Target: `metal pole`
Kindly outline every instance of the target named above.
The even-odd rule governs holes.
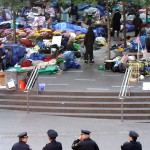
[[[27,91],[27,112],[29,115],[29,91]]]
[[[122,123],[124,118],[123,117],[123,106],[124,98],[122,98],[121,101],[121,121]]]
[[[36,84],[37,95],[39,95],[39,88],[38,79],[38,75],[37,77],[37,86]]]

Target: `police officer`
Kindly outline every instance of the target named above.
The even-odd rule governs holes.
[[[19,142],[18,142],[13,145],[11,150],[31,150],[30,146],[27,144],[26,144],[28,139],[27,132],[22,132],[24,133],[20,133],[18,136],[19,138]]]
[[[90,138],[90,134],[91,132],[87,130],[81,130],[81,135],[78,139],[73,142],[72,147],[73,150],[99,150],[99,148],[95,141],[94,141]]]
[[[129,142],[125,142],[121,147],[122,150],[142,150],[142,146],[140,142],[137,142],[137,137],[139,137],[138,133],[137,133],[134,131],[130,131],[129,134],[128,138]]]
[[[61,143],[56,141],[56,137],[58,136],[58,133],[54,130],[51,129],[47,131],[47,133],[50,143],[46,144],[46,146],[42,149],[45,150],[62,150],[62,144]]]

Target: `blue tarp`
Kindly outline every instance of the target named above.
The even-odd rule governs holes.
[[[97,7],[90,5],[92,4],[88,4],[80,6],[79,5],[78,11],[84,11],[84,10],[89,8],[92,7],[97,8],[100,12],[101,15],[106,15],[106,13],[103,7],[99,5],[95,6]]]
[[[126,32],[130,32],[135,30],[135,26],[134,25],[126,24]]]
[[[8,44],[4,44],[4,46],[7,50],[8,47],[11,47],[12,50],[11,63],[10,65],[13,66],[20,61],[21,58],[24,57],[25,54],[27,53],[25,48],[26,47],[15,44],[10,44],[6,43]]]
[[[83,28],[80,26],[75,25],[70,23],[62,22],[60,23],[59,23],[53,26],[53,29],[56,30],[60,30],[73,31],[74,32],[79,31],[84,34],[86,34],[86,33],[88,29],[87,28]],[[94,32],[96,35],[97,36],[99,32],[101,35],[105,35],[105,29],[100,27],[96,29],[95,28]]]
[[[45,59],[45,55],[44,54],[40,54],[35,52],[31,54],[28,59],[37,60],[41,60]]]
[[[85,34],[87,32],[87,28],[83,28],[80,26],[75,25],[70,23],[62,22],[60,23],[59,23],[53,26],[53,29],[56,30],[62,30],[73,31],[74,32],[79,31]]]

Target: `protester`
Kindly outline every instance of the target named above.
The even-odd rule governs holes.
[[[146,48],[147,52],[150,53],[150,37],[147,37],[145,40]]]
[[[73,51],[77,51],[79,50],[75,48],[74,45],[75,38],[74,37],[70,37],[66,47],[68,49],[66,50]]]
[[[142,146],[140,142],[137,142],[137,137],[139,137],[138,133],[137,133],[134,131],[130,131],[129,134],[128,138],[129,142],[125,142],[121,147],[122,150],[142,150]]]
[[[7,51],[6,49],[4,53],[3,50],[2,50],[4,46],[2,42],[0,42],[0,71],[3,72],[3,68],[6,69],[6,62],[4,60],[6,54],[8,50]],[[5,63],[5,64],[4,65],[4,63]]]
[[[70,13],[69,13],[72,18],[72,22],[73,24],[77,22],[78,18],[78,7],[76,5],[72,4],[71,5]]]
[[[132,22],[135,27],[135,37],[137,37],[138,36],[140,32],[142,27],[142,22],[143,24],[141,17],[140,19],[140,15],[138,14],[136,14],[135,18],[133,20],[133,22]]]
[[[90,138],[90,134],[91,132],[87,130],[81,130],[81,135],[78,139],[73,142],[72,147],[73,150],[99,150],[99,148],[95,141],[94,141]]]
[[[85,63],[88,63],[88,58],[90,58],[90,63],[94,63],[93,52],[93,47],[95,39],[95,35],[93,31],[92,27],[89,27],[84,39],[84,44],[86,49],[84,57],[85,61]]]
[[[62,144],[61,143],[56,141],[56,137],[58,136],[58,133],[54,130],[51,129],[47,131],[47,133],[50,143],[46,144],[46,146],[42,149],[45,150],[62,150]]]
[[[117,8],[112,18],[112,28],[113,28],[112,32],[112,36],[114,36],[115,32],[116,30],[117,32],[117,37],[119,37],[120,27],[121,29],[121,24],[120,20],[121,18],[121,14]]]
[[[27,132],[22,132],[24,133],[20,133],[18,136],[19,138],[19,142],[18,142],[13,145],[11,150],[31,150],[30,146],[27,144],[26,144],[28,139]]]

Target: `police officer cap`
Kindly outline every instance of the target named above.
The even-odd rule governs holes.
[[[129,134],[131,137],[139,137],[138,133],[137,133],[134,131],[130,131]]]
[[[58,133],[54,130],[51,129],[47,131],[48,136],[52,138],[56,138],[58,135]]]
[[[27,134],[27,132],[24,132],[17,135],[19,136],[17,137],[21,138],[28,137]]]
[[[87,130],[81,130],[81,133],[89,135],[91,132]]]

